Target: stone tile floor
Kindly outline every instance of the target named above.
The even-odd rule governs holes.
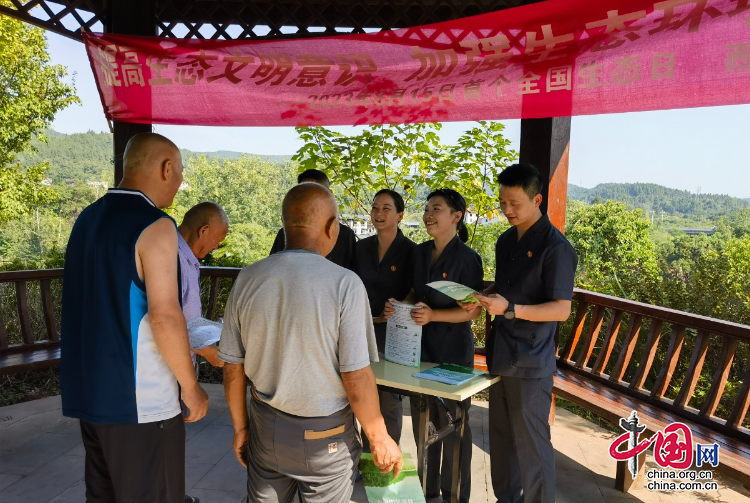
[[[85,485],[83,480],[84,454],[77,422],[61,416],[59,396],[0,408],[0,503],[81,503],[85,501]],[[608,447],[615,435],[558,407],[552,433],[556,454],[558,503],[658,503],[685,502],[736,503],[750,501],[750,492],[735,481],[717,474],[714,479],[720,483],[718,491],[673,493],[647,491],[641,479],[627,495],[614,490],[615,463],[608,457]],[[186,486],[188,493],[201,498],[202,503],[239,503],[244,498],[245,470],[237,463],[231,450],[232,431],[231,422],[221,385],[204,385],[211,398],[210,412],[201,422],[187,425]],[[486,402],[474,402],[470,417],[474,446],[472,465],[472,502],[485,503],[493,502],[489,466],[488,411]],[[408,405],[405,400],[406,413],[402,441],[403,449],[415,456]],[[367,502],[363,488],[359,482],[351,500],[357,502]],[[657,468],[649,456],[646,469]]]

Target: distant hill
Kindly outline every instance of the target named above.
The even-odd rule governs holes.
[[[111,176],[113,161],[113,145],[112,134],[106,133],[89,132],[69,135],[50,130],[44,132],[50,142],[44,143],[34,140],[33,145],[38,149],[38,154],[23,154],[18,157],[22,164],[28,164],[44,160],[50,161],[51,166],[48,175],[55,184],[68,179],[85,180],[102,178]],[[245,153],[229,151],[205,152],[195,152],[185,149],[181,149],[184,161],[195,155],[205,155],[209,157],[218,158],[237,159]],[[259,156],[272,162],[284,162],[292,156],[279,156]]]
[[[624,202],[631,208],[640,208],[647,212],[653,211],[660,215],[663,210],[664,214],[680,217],[698,217],[711,219],[734,212],[741,208],[750,206],[750,199],[741,199],[725,195],[707,194],[695,194],[688,191],[668,188],[660,185],[641,183],[630,184],[622,183],[609,183],[598,185],[590,189],[585,188],[571,184],[568,185],[568,199],[590,203],[600,200],[612,200]]]
[[[56,183],[69,179],[83,180],[98,179],[108,172],[112,172],[112,135],[108,133],[97,133],[90,131],[86,133],[67,135],[52,131],[44,131],[49,141],[45,143],[35,140],[31,143],[38,150],[38,154],[25,153],[18,156],[22,164],[29,164],[41,161],[48,161],[51,166],[48,176]]]
[[[242,152],[229,151],[223,150],[212,152],[192,152],[188,150],[183,150],[190,155],[205,155],[210,158],[230,159],[233,160],[237,159],[246,154]],[[257,155],[261,158],[273,163],[282,163],[290,159],[293,155]],[[250,155],[256,155],[255,153]]]
[[[631,208],[640,208],[647,212],[662,213],[677,217],[693,218],[697,220],[710,220],[736,211],[740,208],[750,206],[750,198],[746,199],[735,198],[724,195],[704,194],[697,195],[686,191],[668,188],[659,185],[638,183],[634,184],[608,183],[589,189],[571,184],[568,185],[568,199],[582,201],[589,203],[599,200],[614,200],[624,202]],[[112,171],[112,134],[91,132],[68,135],[49,130],[46,134],[50,143],[33,142],[40,153],[33,156],[27,154],[19,156],[22,163],[29,163],[47,159],[51,165],[49,176],[55,184],[70,179],[80,180],[103,179],[110,179]],[[239,158],[244,153],[233,151],[197,152],[182,150],[183,158],[187,161],[191,156],[203,154],[209,157],[233,159]],[[260,156],[272,162],[283,162],[291,157],[291,156]]]

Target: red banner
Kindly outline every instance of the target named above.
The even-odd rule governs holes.
[[[338,125],[550,117],[750,103],[750,0],[549,0],[539,3],[433,25],[383,32],[297,40],[231,41],[85,34],[85,43],[108,119],[128,122],[236,126]]]

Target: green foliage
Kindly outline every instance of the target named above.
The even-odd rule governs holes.
[[[659,291],[658,286],[661,279],[656,256],[656,248],[649,234],[650,223],[644,218],[643,210],[628,210],[625,204],[611,201],[600,204],[587,205],[574,201],[569,204],[566,228],[566,236],[578,253],[577,285],[582,288],[645,302],[655,302],[659,300]]]
[[[482,258],[484,270],[484,277],[489,280],[494,280],[496,267],[495,256],[495,246],[498,236],[508,229],[509,225],[505,219],[504,221],[488,223],[483,225],[473,226],[470,230],[470,241],[473,247]]]
[[[735,212],[724,216],[720,218],[716,226],[717,234],[725,238],[733,237],[740,238],[750,236],[750,207],[746,207]]]
[[[506,166],[517,158],[517,153],[508,149],[510,142],[501,135],[504,128],[500,123],[482,121],[462,135],[456,145],[444,145],[437,134],[441,124],[415,124],[372,126],[363,129],[361,133],[349,136],[321,127],[296,128],[305,144],[292,159],[298,161],[300,171],[312,168],[327,172],[333,186],[339,186],[343,191],[341,200],[342,210],[360,214],[368,214],[372,196],[378,189],[387,188],[404,192],[408,208],[413,211],[415,206],[422,204],[424,196],[430,189],[451,188],[460,192],[475,212],[488,218],[499,216],[496,176]]]
[[[174,206],[170,212],[179,223],[187,210],[201,201],[212,201],[222,206],[230,219],[230,230],[226,240],[206,263],[216,265],[242,267],[267,256],[277,231],[281,226],[281,203],[285,194],[296,182],[294,165],[289,162],[276,164],[255,156],[244,155],[236,160],[209,158],[204,154],[188,159],[184,177],[185,188],[178,193]]]
[[[34,370],[24,372],[5,375],[0,376],[0,407],[4,407],[23,402],[60,394],[59,377],[59,373],[57,368],[52,368],[48,369]]]
[[[453,188],[462,194],[476,214],[489,220],[500,217],[499,204],[499,187],[496,175],[518,158],[516,151],[509,150],[510,142],[502,136],[504,127],[501,123],[479,121],[478,125],[468,130],[458,139],[458,143],[445,149],[436,170],[432,170],[431,177],[421,180],[425,186]],[[473,228],[477,229],[479,219]]]
[[[750,284],[746,281],[750,274],[750,235],[741,238],[731,237],[722,241],[719,236],[715,235],[705,239],[693,249],[690,258],[682,258],[671,263],[665,262],[662,268],[667,272],[663,287],[665,302],[668,306],[708,316],[744,324],[750,324]]]
[[[31,148],[31,141],[34,136],[41,141],[46,140],[41,131],[51,123],[56,113],[71,104],[79,102],[73,87],[63,82],[67,70],[61,65],[50,65],[43,30],[5,16],[0,16],[0,106],[0,209],[0,223],[17,218],[36,206],[49,202],[55,198],[55,193],[41,184],[48,165],[41,163],[22,169],[16,158],[17,154]],[[6,0],[2,0],[3,5],[11,5]]]
[[[37,208],[30,214],[25,214],[19,219],[9,222],[3,227],[0,236],[0,256],[11,258],[15,261],[15,268],[32,269],[49,267],[47,259],[52,259],[61,250],[65,250],[71,229],[69,225],[63,225],[62,218],[49,211]],[[4,264],[0,262],[0,266],[13,264]]]
[[[56,198],[55,192],[42,184],[48,166],[45,162],[24,169],[17,165],[0,165],[0,223],[7,222],[27,214],[33,207],[51,202]]]
[[[414,201],[415,189],[411,179],[435,164],[440,146],[439,138],[436,133],[441,128],[441,124],[407,124],[403,125],[368,126],[359,134],[347,136],[324,127],[301,127],[296,129],[304,144],[291,159],[298,162],[300,172],[310,169],[319,169],[328,175],[333,187],[339,186],[342,190],[341,209],[364,215],[369,212],[372,194],[384,188],[404,191],[407,204]]]
[[[60,197],[56,201],[37,207],[30,213],[25,214],[0,226],[0,268],[9,269],[29,269],[57,267],[63,263],[61,257],[66,246],[73,223],[82,210],[105,192],[101,187],[93,187],[85,182],[73,182],[53,186],[54,191]]]
[[[47,161],[51,166],[46,176],[55,184],[69,183],[75,181],[107,182],[110,188],[113,184],[113,142],[111,133],[97,133],[92,131],[67,135],[58,133],[54,131],[44,131],[47,141],[43,142],[36,139],[32,140],[31,144],[33,151],[19,154],[18,158],[20,163],[25,166],[41,161]]]
[[[58,199],[37,206],[32,213],[24,214],[0,226],[0,269],[46,268],[61,265],[63,253],[73,224],[82,210],[104,194],[113,184],[112,149],[112,134],[91,132],[68,135],[47,131],[48,143],[31,140],[38,152],[26,152],[18,157],[25,167],[41,162],[50,163],[47,179]],[[231,155],[232,159],[220,159],[215,154],[198,156],[187,150],[183,150],[186,188],[180,191],[170,212],[179,222],[184,214],[192,205],[204,200],[212,200],[225,207],[232,223],[229,235],[221,247],[204,261],[208,265],[241,267],[267,256],[277,230],[281,226],[280,207],[284,194],[295,182],[296,167],[288,161],[282,164],[273,163],[265,158],[245,155]],[[32,188],[43,187],[36,183]]]

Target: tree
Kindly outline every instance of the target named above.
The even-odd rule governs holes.
[[[659,286],[661,279],[656,257],[656,248],[649,233],[650,223],[645,217],[642,210],[627,210],[625,203],[609,201],[603,204],[586,205],[572,200],[569,205],[566,227],[566,236],[578,253],[579,261],[577,271],[576,285],[582,288],[644,302],[658,303],[660,294]]]
[[[169,211],[179,223],[186,211],[199,202],[210,200],[222,206],[230,220],[230,230],[226,239],[209,260],[212,265],[235,266],[244,266],[267,256],[281,222],[281,203],[285,194],[295,183],[295,167],[290,163],[283,164],[273,163],[255,156],[244,155],[238,159],[218,159],[199,155],[187,159],[184,178],[185,188],[177,193],[174,207]]]
[[[436,165],[443,148],[436,133],[442,126],[437,123],[426,124],[382,125],[368,126],[359,134],[347,136],[324,127],[301,127],[296,130],[305,143],[292,159],[298,162],[300,172],[313,168],[325,172],[329,177],[331,184],[341,203],[341,209],[361,214],[369,212],[372,195],[380,189],[387,188],[403,191],[407,205],[414,201],[419,182]]]
[[[43,30],[2,15],[0,21],[0,223],[19,217],[32,209],[53,199],[54,192],[41,184],[49,164],[41,163],[24,168],[17,162],[17,154],[31,149],[31,138],[45,139],[41,131],[51,123],[56,113],[71,104],[80,102],[76,96],[74,87],[62,82],[67,72],[63,65],[49,65],[50,58],[46,51],[47,46]],[[0,0],[4,6],[11,6],[7,0]]]
[[[739,210],[720,219],[716,226],[717,234],[727,237],[734,237],[741,238],[746,236],[750,236],[750,208],[746,207]]]
[[[481,121],[460,137],[456,145],[449,146],[442,144],[437,134],[441,124],[414,124],[370,126],[357,135],[347,136],[323,127],[296,128],[305,144],[292,159],[298,161],[300,171],[316,167],[328,174],[335,192],[341,191],[342,208],[360,214],[368,213],[372,196],[378,189],[389,188],[404,193],[407,207],[423,203],[418,196],[432,189],[451,188],[461,192],[468,205],[478,216],[490,219],[499,216],[497,173],[517,158],[517,153],[509,149],[510,142],[501,135],[505,127],[499,123]]]
[[[746,281],[750,273],[750,234],[742,237],[727,236],[721,233],[717,233],[712,236],[687,236],[683,234],[674,236],[674,251],[663,258],[664,262],[661,267],[664,272],[664,281],[662,291],[665,298],[664,304],[670,307],[712,317],[744,324],[750,324],[750,284]]]

